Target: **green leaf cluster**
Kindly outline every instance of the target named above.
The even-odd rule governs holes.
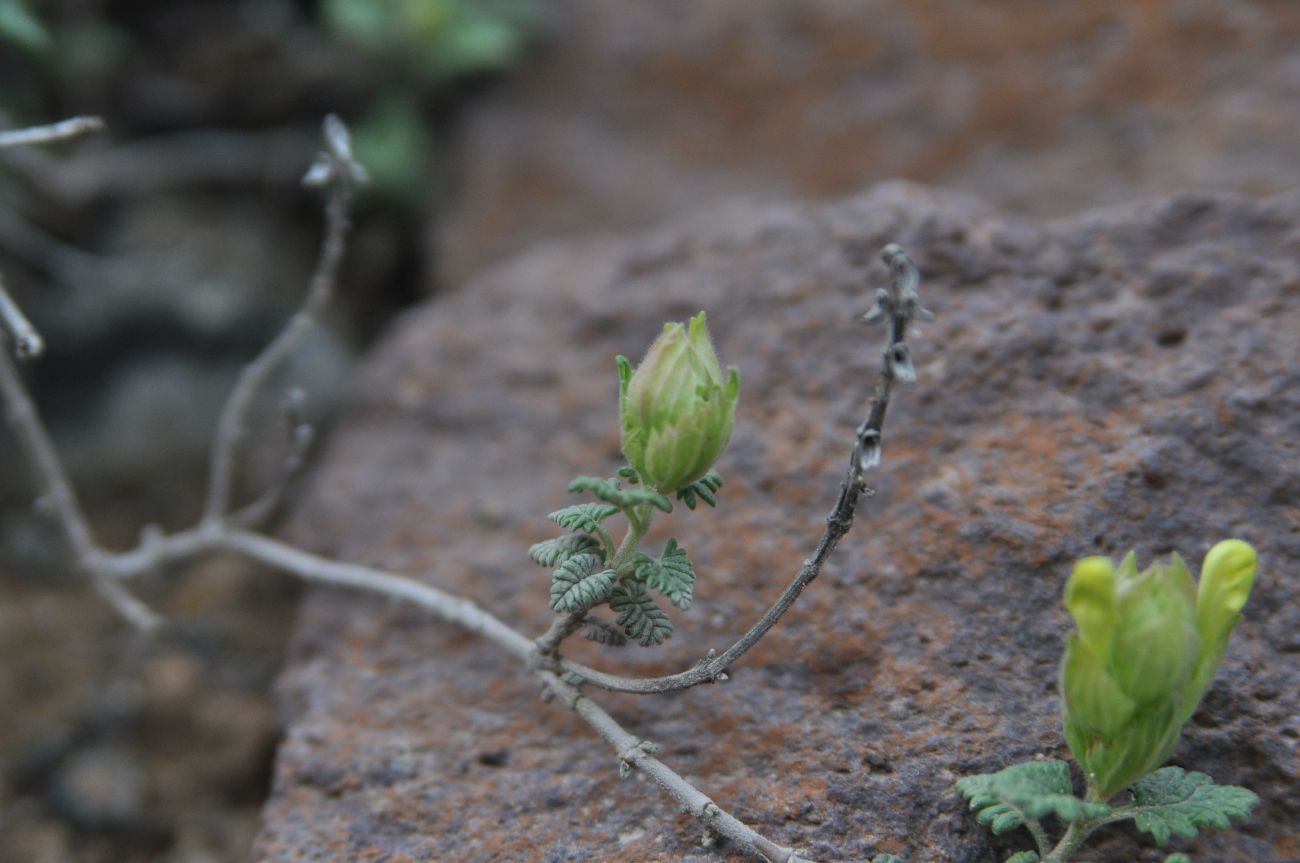
[[[1258,800],[1255,794],[1240,787],[1215,785],[1208,775],[1168,766],[1148,774],[1130,785],[1131,802],[1116,805],[1082,800],[1073,794],[1068,764],[1062,760],[1016,764],[997,773],[960,778],[956,787],[970,802],[970,807],[977,812],[977,820],[998,834],[1023,826],[1029,829],[1039,846],[1039,852],[1025,851],[1012,856],[1006,863],[1035,863],[1043,858],[1066,863],[1091,832],[1102,825],[1130,819],[1163,846],[1173,836],[1192,838],[1200,828],[1226,829],[1235,821],[1244,821]],[[1071,826],[1055,850],[1046,848],[1046,832],[1039,820],[1052,814]],[[1166,863],[1191,863],[1185,854],[1177,853],[1166,858]]]
[[[597,500],[572,505],[550,513],[550,519],[571,533],[534,544],[529,550],[529,557],[539,565],[553,569],[550,594],[551,609],[559,613],[583,613],[607,604],[617,617],[613,624],[588,615],[582,622],[585,637],[598,643],[619,647],[632,639],[645,646],[661,644],[674,632],[671,620],[651,592],[661,595],[680,610],[691,608],[696,578],[693,563],[674,537],[657,557],[636,549],[655,512],[671,513],[673,504],[664,494],[640,486],[638,471],[624,466],[616,477],[577,476],[568,486],[569,492],[590,494]],[[697,498],[713,504],[723,479],[714,470],[677,495],[689,494],[691,507]],[[620,513],[628,520],[628,537],[616,544],[605,522]]]

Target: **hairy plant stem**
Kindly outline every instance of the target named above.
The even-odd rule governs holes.
[[[1074,855],[1100,823],[1094,820],[1083,820],[1070,823],[1064,835],[1050,853],[1043,857],[1043,863],[1068,863],[1072,860]]]

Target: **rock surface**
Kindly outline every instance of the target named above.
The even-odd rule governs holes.
[[[1072,560],[1136,548],[1141,560],[1176,549],[1196,563],[1216,539],[1239,535],[1259,548],[1263,572],[1217,682],[1186,733],[1173,762],[1258,791],[1263,801],[1245,827],[1173,844],[1220,863],[1286,863],[1300,858],[1300,669],[1300,458],[1300,198],[1177,197],[1043,222],[1004,217],[973,200],[894,183],[834,205],[723,208],[638,236],[545,243],[486,272],[465,290],[407,315],[353,381],[346,421],[336,431],[287,532],[312,550],[411,573],[469,596],[529,633],[546,627],[548,573],[527,561],[526,546],[555,532],[545,514],[573,501],[563,487],[575,473],[608,473],[619,464],[614,354],[638,354],[664,321],[707,309],[722,359],[743,369],[744,386],[718,510],[664,517],[655,537],[677,536],[702,570],[694,608],[673,614],[678,632],[662,649],[612,651],[581,643],[572,653],[605,668],[646,675],[679,669],[735,639],[777,594],[818,537],[878,367],[882,333],[854,322],[886,277],[875,253],[886,241],[900,241],[923,270],[922,296],[939,317],[912,341],[920,380],[894,402],[872,499],[820,579],[725,684],[657,698],[596,695],[632,733],[660,744],[662,758],[743,820],[822,861],[858,861],[889,851],[917,863],[994,863],[1027,844],[1025,835],[992,838],[964,809],[953,780],[1037,756],[1062,757],[1055,671],[1069,623],[1059,599]],[[702,849],[699,826],[649,785],[617,779],[617,758],[562,706],[540,704],[534,680],[490,645],[391,601],[320,590],[307,601],[281,693],[288,727],[255,861],[658,861],[740,859],[724,848]],[[1167,854],[1129,828],[1110,828],[1092,859],[1155,861]]]
[[[1256,194],[1282,191],[1295,185],[1294,144],[1300,124],[1297,76],[1300,5],[1281,2],[1113,2],[1109,0],[988,0],[977,5],[945,0],[674,0],[642,5],[589,0],[545,0],[547,34],[536,56],[501,89],[469,107],[445,171],[454,199],[438,225],[440,268],[451,287],[484,264],[539,238],[598,228],[647,225],[720,196],[839,197],[882,179],[903,178],[972,191],[999,205],[1058,215],[1144,196],[1206,189]]]

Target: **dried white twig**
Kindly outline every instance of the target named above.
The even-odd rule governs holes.
[[[13,341],[14,351],[18,358],[25,361],[39,357],[44,352],[44,342],[39,333],[28,320],[6,290],[2,277],[0,277],[0,323]]]
[[[160,619],[123,588],[121,581],[215,553],[233,552],[309,582],[365,591],[411,602],[445,621],[482,636],[531,668],[549,690],[596,730],[628,768],[643,771],[684,809],[752,855],[776,863],[810,863],[790,849],[768,840],[729,814],[666,765],[651,756],[651,748],[628,733],[609,714],[551,670],[555,659],[540,652],[538,644],[470,601],[407,576],[323,558],[240,527],[269,506],[263,498],[243,510],[228,515],[234,466],[247,430],[248,415],[271,371],[291,350],[330,295],[346,240],[350,184],[365,178],[352,158],[344,126],[333,117],[326,120],[327,149],[304,180],[329,186],[326,234],[306,302],[277,339],[244,371],[222,413],[211,468],[212,482],[204,515],[196,527],[170,534],[155,530],[145,531],[138,546],[126,552],[108,552],[98,544],[39,416],[10,358],[0,350],[0,399],[17,434],[19,447],[28,455],[48,506],[67,538],[80,568],[89,574],[97,590],[131,623],[152,628]],[[5,325],[19,345],[26,320],[6,296]],[[267,494],[277,498],[281,489],[273,487]],[[37,135],[28,140],[55,140]]]
[[[248,434],[248,422],[258,394],[273,371],[288,357],[310,330],[332,295],[350,227],[349,210],[352,186],[366,177],[352,157],[346,129],[332,114],[325,121],[327,148],[321,153],[304,178],[306,184],[327,186],[326,228],[317,263],[303,304],[276,338],[250,363],[243,369],[229,398],[221,413],[210,464],[209,488],[203,518],[209,521],[221,518],[228,513],[239,454]]]
[[[103,130],[105,126],[103,119],[97,116],[81,116],[68,119],[52,124],[7,131],[0,131],[0,148],[56,142]]]

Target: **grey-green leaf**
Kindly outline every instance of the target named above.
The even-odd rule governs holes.
[[[696,498],[702,500],[711,507],[716,507],[716,492],[724,483],[723,479],[717,471],[710,469],[703,477],[693,483],[678,491],[676,495],[689,509],[694,510],[696,505]]]
[[[1168,855],[1163,863],[1191,863],[1191,858],[1186,854],[1181,852]]]
[[[1040,859],[1038,853],[1031,851],[1020,851],[1008,858],[1004,863],[1039,863]]]
[[[603,569],[603,559],[596,554],[584,553],[575,555],[564,560],[554,574],[551,587],[551,609],[558,612],[583,611],[609,598],[615,580],[614,570]]]
[[[581,476],[574,479],[567,488],[571,492],[589,492],[601,499],[622,508],[648,503],[666,513],[672,512],[672,504],[664,494],[647,489],[623,489],[617,478],[603,478],[588,476]]]
[[[692,563],[684,550],[678,547],[675,539],[669,539],[661,558],[655,559],[643,554],[638,554],[635,559],[635,575],[648,586],[664,595],[675,606],[683,610],[689,609],[693,601],[693,589],[696,578]]]
[[[1234,786],[1218,786],[1206,774],[1186,771],[1177,767],[1165,767],[1145,776],[1130,787],[1135,801],[1132,805],[1119,810],[1121,814],[1130,815],[1140,830],[1150,833],[1161,846],[1173,835],[1190,838],[1196,835],[1198,828],[1227,829],[1234,821],[1244,821],[1258,802],[1258,796],[1246,789]]]
[[[623,631],[614,625],[600,619],[588,617],[584,622],[584,634],[587,639],[606,646],[619,647],[626,645],[627,639]]]
[[[599,541],[587,534],[575,533],[537,543],[531,546],[528,553],[531,559],[539,565],[554,568],[566,559],[579,553],[588,552],[603,555],[603,550]]]
[[[610,606],[618,615],[617,621],[627,634],[645,647],[660,644],[672,635],[673,628],[668,616],[646,592],[640,583],[620,583],[614,587],[609,602]]]
[[[994,833],[1002,833],[1052,813],[1066,822],[1105,816],[1113,810],[1104,805],[1085,802],[1073,795],[1068,763],[1060,761],[1018,763],[997,773],[965,777],[957,782],[958,790],[970,800],[970,807],[977,812],[977,820],[991,828]]]
[[[576,532],[595,533],[599,528],[601,522],[619,512],[619,507],[607,504],[593,503],[583,503],[561,509],[551,513],[547,516],[562,527]]]

